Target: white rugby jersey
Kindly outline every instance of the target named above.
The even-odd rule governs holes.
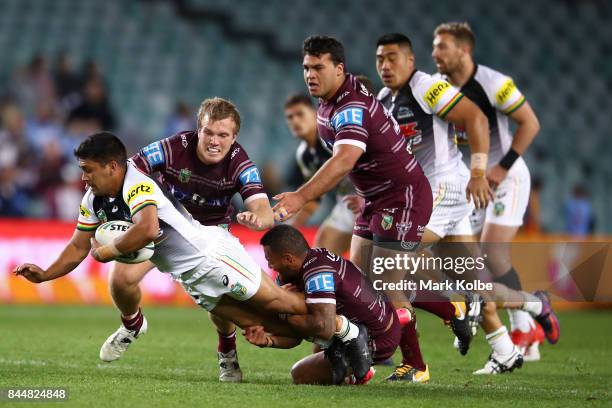
[[[152,179],[137,169],[132,163],[128,162],[127,169],[121,193],[119,197],[100,197],[93,194],[90,187],[85,194],[82,201],[77,225],[77,229],[84,231],[93,231],[101,224],[108,221],[117,220],[133,222],[131,217],[146,206],[153,205],[157,207],[157,215],[159,219],[160,233],[155,242],[155,250],[151,261],[163,272],[169,272],[175,275],[191,270],[201,265],[207,258],[204,253],[215,233],[214,227],[203,227],[196,221],[190,215],[178,201],[165,195],[164,190]]]
[[[516,86],[512,78],[486,66],[477,64],[474,72],[468,81],[461,88],[461,92],[476,104],[486,116],[489,122],[490,140],[490,146],[488,166],[491,167],[499,162],[511,147],[513,136],[510,130],[508,116],[519,108],[525,101],[525,97]],[[466,140],[464,132],[459,131],[456,136],[458,144]],[[436,74],[437,79],[446,79],[442,75]]]
[[[385,87],[378,93],[378,98],[399,124],[402,133],[407,139],[409,148],[415,156],[431,185],[435,185],[439,179],[451,176],[463,165],[461,160],[462,155],[454,141],[454,126],[444,121],[445,116],[459,101],[464,96],[461,92],[446,81],[440,78],[435,78],[421,71],[415,70],[405,85],[399,91],[396,96],[392,96],[392,91]]]

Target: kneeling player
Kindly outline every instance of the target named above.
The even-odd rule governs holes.
[[[310,248],[302,234],[295,228],[285,225],[279,225],[267,232],[261,240],[269,266],[279,272],[279,276],[283,283],[292,285],[295,290],[305,293],[308,315],[288,316],[288,323],[297,331],[308,337],[323,339],[330,339],[337,311],[353,322],[366,326],[369,336],[369,349],[374,363],[384,361],[390,358],[398,347],[401,336],[401,329],[398,317],[392,304],[382,292],[375,290],[369,278],[352,263],[324,248]],[[342,345],[332,344],[323,352],[317,352],[297,362],[291,371],[294,384],[338,384],[344,382],[347,371],[342,356]],[[299,344],[300,340],[276,335],[268,335],[263,332],[263,328],[251,328],[246,331],[247,340],[264,347],[290,348]],[[361,381],[368,380],[373,371]]]

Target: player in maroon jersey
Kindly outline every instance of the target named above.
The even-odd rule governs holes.
[[[278,202],[274,208],[276,219],[283,220],[290,218],[307,202],[320,196],[335,186],[347,174],[365,203],[355,225],[351,245],[351,261],[365,271],[371,271],[372,259],[401,257],[398,251],[417,251],[432,210],[433,200],[430,186],[417,161],[407,149],[407,142],[401,134],[398,124],[375,97],[353,75],[345,73],[344,48],[335,38],[316,36],[305,40],[303,50],[304,78],[311,95],[320,97],[317,119],[319,135],[333,151],[333,155],[308,182],[294,192],[283,193],[274,197]],[[435,297],[435,301],[427,302],[430,311],[438,310],[448,316],[451,327],[462,343],[469,345],[472,336],[467,319],[467,308],[465,302],[452,303],[430,292],[431,298]],[[415,339],[412,343],[403,345],[411,356],[420,356],[416,334],[416,320],[403,329],[406,330],[405,339]],[[411,307],[405,292],[395,291],[392,299],[396,308]],[[424,373],[420,378],[424,380],[429,378],[427,367],[421,359],[405,363]],[[387,270],[386,277],[391,281],[399,281],[405,276],[406,270]]]
[[[375,290],[368,276],[350,262],[324,248],[310,248],[302,234],[296,229],[287,225],[278,225],[267,232],[260,240],[270,267],[278,272],[282,283],[286,285],[291,285],[292,289],[305,294],[309,314],[289,316],[287,321],[297,331],[309,337],[324,339],[331,337],[337,314],[343,316],[352,322],[366,326],[369,337],[369,349],[374,363],[384,361],[391,357],[397,348],[401,337],[401,329],[399,319],[392,304],[382,292]],[[292,369],[292,377],[295,384],[329,384],[342,382],[346,375],[346,367],[333,358],[329,351],[337,348],[336,344],[327,345],[325,352],[317,352],[297,362]],[[297,339],[265,334],[262,327],[252,327],[244,331],[248,341],[263,347],[292,348],[301,342]]]
[[[183,132],[162,140],[154,142],[140,150],[131,160],[140,170],[148,174],[159,173],[159,180],[169,194],[175,198],[203,225],[217,225],[228,228],[233,210],[230,201],[234,194],[240,193],[247,210],[237,215],[237,222],[255,230],[264,230],[274,225],[273,214],[257,168],[245,151],[236,141],[241,122],[240,114],[232,103],[220,98],[203,100],[198,113],[198,130]],[[109,277],[110,292],[116,305],[121,313],[122,325],[102,346],[99,357],[105,361],[117,360],[131,343],[122,341],[124,333],[131,333],[136,338],[146,331],[147,323],[139,307],[141,296],[139,284],[147,272],[153,268],[153,264],[149,261],[132,265],[115,263]],[[219,337],[218,355],[220,367],[220,381],[241,382],[242,375],[237,360],[234,324],[209,314],[218,331]]]

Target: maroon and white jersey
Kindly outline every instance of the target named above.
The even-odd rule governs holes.
[[[330,101],[320,100],[317,116],[318,131],[320,136],[330,149],[335,145],[348,144],[358,147],[364,151],[349,176],[355,187],[358,194],[370,201],[374,201],[390,191],[405,190],[407,186],[416,184],[425,179],[423,173],[414,156],[408,151],[405,138],[401,135],[399,126],[392,116],[375,97],[352,74],[347,74],[344,83]]]
[[[225,158],[217,164],[207,165],[201,162],[197,155],[198,136],[196,130],[179,133],[163,140],[154,142],[140,150],[131,159],[136,166],[147,174],[160,172],[160,181],[167,190],[184,205],[197,221],[205,225],[229,224],[233,210],[231,203],[232,196],[238,192],[246,204],[251,200],[268,197],[263,187],[258,169],[240,144],[234,142]]]
[[[336,304],[337,314],[341,314],[351,321],[364,324],[367,328],[370,336],[375,338],[386,331],[394,314],[395,310],[383,292],[375,290],[369,278],[351,262],[323,248],[311,248],[301,268],[298,278],[294,283],[299,290],[305,293],[307,304],[322,303]]]

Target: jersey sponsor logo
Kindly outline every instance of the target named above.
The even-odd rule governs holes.
[[[235,295],[237,297],[244,297],[247,293],[247,288],[240,283],[236,283],[231,285],[230,289],[231,293]]]
[[[348,95],[349,95],[350,92],[348,91],[346,91],[338,97],[336,101],[336,103],[339,103],[342,99]]]
[[[302,268],[305,268],[312,263],[318,258],[314,257],[305,262]]]
[[[505,210],[505,204],[502,202],[496,202],[494,205],[493,211],[495,216],[502,216]]]
[[[237,148],[233,150],[231,154],[230,159],[233,159],[240,150],[240,148]]]
[[[418,122],[414,121],[406,124],[400,125],[400,129],[402,134],[407,140],[407,150],[412,153],[412,152],[417,150],[423,146],[419,146],[422,142],[423,139],[421,130],[418,129]]]
[[[163,165],[165,162],[165,158],[162,147],[160,141],[154,142],[147,146],[142,149],[143,152],[147,161],[152,168],[159,165]]]
[[[182,183],[188,183],[189,180],[192,174],[191,170],[187,168],[184,168],[180,170],[179,175],[179,181]]]
[[[80,214],[84,217],[89,217],[91,216],[91,212],[86,208],[82,205],[80,205]]]
[[[244,185],[251,183],[261,183],[261,178],[259,173],[257,167],[253,166],[246,169],[240,173],[240,174],[239,178],[243,186]]]
[[[142,182],[132,187],[128,192],[127,197],[127,204],[130,205],[133,200],[138,196],[152,194],[154,190],[152,184],[148,182]]]
[[[334,292],[335,288],[334,277],[332,272],[321,272],[310,277],[306,280],[305,285],[305,289],[307,294],[311,294],[317,292]]]
[[[496,95],[496,99],[499,105],[501,105],[505,104],[516,89],[516,87],[512,79],[508,79],[502,86]]]
[[[370,93],[366,86],[362,83],[360,83],[360,93],[364,94],[366,96],[370,96]]]
[[[332,127],[337,131],[344,126],[349,125],[354,125],[363,126],[363,108],[348,108],[334,114],[331,120]]]
[[[181,143],[184,148],[187,148],[188,146],[188,141],[186,135],[182,134],[184,135],[181,135]]]
[[[97,211],[96,215],[99,220],[103,223],[107,222],[108,220],[107,216],[104,210],[102,209],[101,209]]]
[[[449,83],[445,81],[438,81],[427,90],[426,94],[425,99],[427,103],[432,110],[435,110],[435,106],[439,103],[440,99],[451,87]]]

